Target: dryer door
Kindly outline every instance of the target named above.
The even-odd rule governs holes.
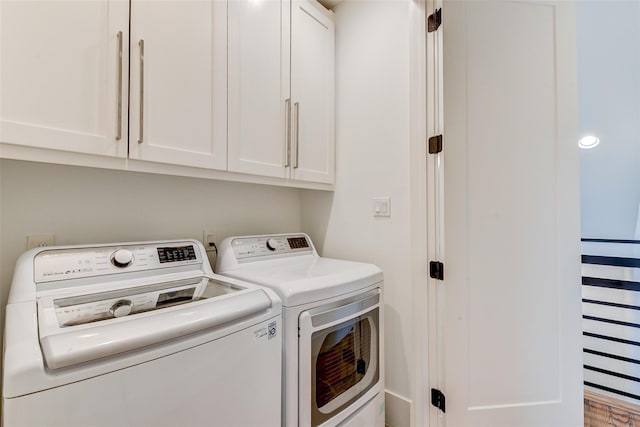
[[[299,318],[300,333],[299,346],[300,363],[299,368],[299,419],[300,425],[318,426],[330,420],[339,422],[359,408],[378,392],[378,384],[380,380],[379,316],[380,304],[380,289],[364,294],[362,298],[331,309],[315,309],[303,312]]]

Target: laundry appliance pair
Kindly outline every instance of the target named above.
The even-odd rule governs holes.
[[[202,243],[192,240],[63,246],[31,250],[22,255],[17,262],[6,312],[3,380],[3,422],[5,426],[49,425],[142,426],[208,425],[230,427],[322,426],[377,427],[384,426],[382,272],[373,265],[319,257],[309,237],[304,234],[232,237],[221,243],[216,275],[211,269]]]

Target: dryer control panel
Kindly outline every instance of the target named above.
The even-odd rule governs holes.
[[[292,235],[261,236],[234,238],[231,243],[236,259],[240,259],[273,255],[307,253],[311,253],[313,249],[308,237],[303,234],[296,234]]]

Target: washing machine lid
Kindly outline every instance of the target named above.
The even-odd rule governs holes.
[[[41,298],[37,301],[39,339],[44,361],[49,369],[58,369],[124,353],[235,323],[240,324],[247,319],[265,314],[275,303],[264,290],[248,284],[243,286],[219,280],[213,277],[202,276],[84,295],[58,296],[54,295]]]
[[[305,255],[290,258],[274,259],[245,264],[234,270],[218,272],[221,274],[269,287],[277,293],[285,306],[294,306],[330,298],[362,289],[382,282],[383,278],[382,270],[372,264],[341,260],[310,255]]]

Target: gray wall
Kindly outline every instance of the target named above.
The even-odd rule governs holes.
[[[627,239],[640,238],[636,229],[640,199],[640,3],[636,1],[585,1],[577,3],[577,23],[579,106],[579,124],[581,134],[594,133],[601,138],[600,146],[589,150],[581,150],[581,190],[582,236],[592,238],[618,238]]]

